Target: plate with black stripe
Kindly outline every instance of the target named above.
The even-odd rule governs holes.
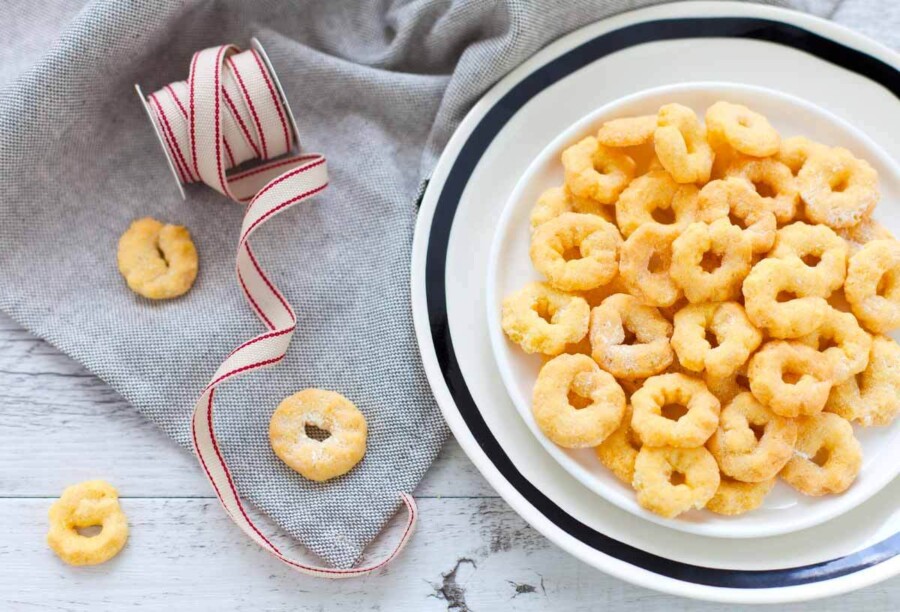
[[[900,76],[898,55],[869,39],[823,20],[790,11],[735,3],[697,2],[661,6],[627,13],[583,28],[553,43],[500,81],[469,113],[444,151],[422,199],[413,249],[412,278],[414,316],[423,362],[437,401],[462,448],[494,488],[524,519],[559,546],[590,565],[635,584],[683,596],[730,602],[756,603],[798,601],[842,593],[881,581],[900,572],[900,483],[893,481],[858,507],[820,525],[774,537],[731,539],[681,531],[648,521],[601,498],[550,456],[519,414],[502,381],[491,348],[487,315],[487,274],[490,245],[503,208],[523,173],[544,148],[576,121],[610,102],[648,89],[685,82],[728,82],[765,88],[810,101],[863,132],[893,160],[900,159]]]

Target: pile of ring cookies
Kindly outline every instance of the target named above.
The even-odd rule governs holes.
[[[703,122],[690,107],[667,103],[654,115],[614,119],[561,153],[565,184],[542,193],[532,211],[530,257],[544,281],[532,282],[504,299],[501,313],[504,332],[525,351],[546,358],[533,389],[533,417],[544,434],[561,448],[595,448],[597,460],[635,490],[639,505],[668,519],[695,508],[733,516],[759,507],[778,479],[810,496],[842,493],[854,482],[862,464],[862,451],[852,426],[887,426],[900,410],[900,346],[886,334],[900,327],[900,243],[871,217],[879,197],[877,171],[846,149],[818,143],[801,136],[782,138],[765,117],[741,105],[720,101],[708,108]]]

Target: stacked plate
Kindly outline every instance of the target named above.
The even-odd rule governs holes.
[[[900,426],[857,431],[866,457],[858,480],[843,496],[809,499],[780,484],[761,509],[740,517],[723,517],[699,510],[668,521],[639,508],[631,491],[600,466],[590,451],[565,451],[546,440],[531,418],[530,393],[541,360],[521,353],[505,339],[498,325],[501,298],[536,277],[528,257],[529,211],[540,191],[562,182],[559,151],[609,118],[652,113],[664,102],[680,102],[700,112],[719,98],[744,104],[767,116],[783,135],[802,134],[825,143],[847,147],[878,169],[882,194],[876,218],[900,235],[900,138],[900,58],[890,50],[829,22],[782,10],[729,3],[685,3],[636,11],[584,28],[554,43],[502,80],[473,109],[446,148],[421,203],[413,256],[413,307],[423,359],[434,393],[458,441],[486,478],[524,519],[561,547],[598,569],[643,586],[686,596],[733,602],[782,602],[827,596],[866,586],[900,572],[900,485],[894,478],[900,469]]]

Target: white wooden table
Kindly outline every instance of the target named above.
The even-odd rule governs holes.
[[[322,581],[298,575],[257,549],[226,519],[191,456],[173,444],[108,387],[65,356],[0,314],[0,569],[0,610],[83,610],[162,609],[287,610],[484,611],[507,610],[709,610],[726,608],[657,594],[608,577],[562,552],[523,522],[484,481],[452,439],[416,492],[421,510],[420,528],[401,558],[377,575],[344,581]],[[125,550],[108,564],[89,568],[72,568],[61,563],[45,545],[47,507],[66,485],[90,478],[105,478],[118,487],[132,530]],[[900,578],[883,584],[838,599],[786,608],[801,610],[900,610]],[[372,555],[392,542],[396,535],[390,528],[372,548]]]

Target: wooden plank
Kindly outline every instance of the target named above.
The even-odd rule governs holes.
[[[517,610],[717,610],[726,608],[657,594],[603,575],[562,552],[529,527],[499,499],[422,499],[422,526],[403,555],[390,567],[368,578],[327,582],[298,575],[267,556],[240,534],[210,499],[123,499],[122,504],[129,517],[133,534],[124,552],[108,564],[89,568],[72,568],[60,563],[44,544],[47,499],[0,499],[0,520],[7,528],[0,544],[0,608],[82,610],[147,608],[186,609],[271,610],[452,610],[456,611]],[[783,610],[888,610],[900,608],[900,580],[895,580],[830,602],[779,608]],[[396,521],[375,546],[382,551],[393,542],[399,525]]]
[[[190,454],[177,446],[112,390],[77,363],[20,327],[5,315],[0,314],[0,475],[0,496],[55,496],[69,483],[100,476],[116,484],[123,495],[142,497],[210,497],[211,492]],[[450,441],[416,492],[423,496],[494,496],[494,492],[466,458],[455,441]]]

